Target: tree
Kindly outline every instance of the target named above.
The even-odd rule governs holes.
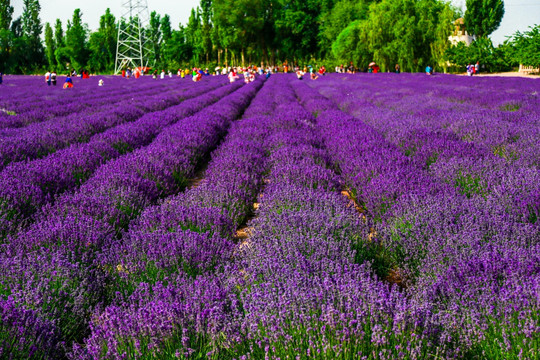
[[[325,50],[331,47],[332,43],[336,41],[340,33],[352,23],[357,20],[362,20],[367,18],[369,3],[363,1],[351,0],[341,0],[336,3],[321,15],[320,23],[319,44],[321,51],[325,56],[328,52]]]
[[[289,0],[285,1],[281,0],[281,10],[277,15],[275,23],[277,35],[281,40],[281,50],[296,61],[304,60],[308,60],[318,52],[317,40],[319,32],[318,18],[320,11],[319,0]]]
[[[21,68],[25,72],[29,72],[38,65],[42,64],[43,60],[43,46],[41,42],[42,25],[39,16],[41,8],[38,0],[23,0],[24,7],[22,17],[22,31],[26,49],[24,53],[25,55],[23,60],[22,58]]]
[[[92,71],[114,71],[117,39],[117,30],[116,19],[107,7],[105,14],[101,16],[99,29],[95,32],[91,34],[88,45],[90,53],[90,58],[88,63]]]
[[[71,23],[68,23],[68,29],[66,32],[66,41],[67,53],[68,53],[73,67],[81,67],[85,66],[88,60],[87,39],[87,29],[82,22],[82,14],[80,9],[75,9]]]
[[[45,26],[45,41],[46,51],[45,51],[48,64],[51,69],[56,66],[56,60],[54,55],[56,50],[54,41],[53,32],[53,31],[49,23],[47,22]]]
[[[202,39],[202,46],[206,59],[206,63],[208,63],[210,53],[212,49],[212,44],[211,37],[212,27],[210,22],[212,11],[212,0],[201,0],[200,2],[202,23],[201,33]]]
[[[469,33],[479,38],[488,36],[496,30],[499,26],[505,13],[503,0],[466,0],[465,25]]]
[[[449,48],[445,54],[447,60],[451,63],[458,66],[463,71],[467,65],[476,63],[477,61],[481,64],[483,71],[491,72],[506,71],[511,68],[511,60],[506,56],[504,47],[495,48],[488,37],[476,39],[470,46],[466,46],[465,43],[461,42],[456,45]]]
[[[187,25],[184,31],[185,38],[185,42],[187,46],[190,60],[196,63],[200,63],[201,58],[203,53],[202,44],[202,35],[200,17],[199,11],[195,11],[195,9],[192,9]]]
[[[65,44],[66,44],[64,33],[61,20],[57,18],[55,25],[54,35],[55,47],[55,57],[58,70],[62,69],[63,70],[70,61],[70,55],[68,50]]]
[[[151,11],[148,29],[147,33],[154,55],[154,60],[157,66],[160,60],[160,49],[162,40],[161,27],[161,16],[154,11]]]
[[[63,33],[62,23],[60,19],[57,19],[55,25],[54,40],[55,38],[55,47],[58,48],[65,46],[64,31]]]
[[[9,0],[0,0],[0,30],[9,30],[10,25],[12,20],[13,10],[14,12],[13,6],[10,5],[11,1]]]
[[[165,14],[161,19],[161,26],[162,38],[165,42],[171,39],[172,35],[172,28],[169,15]]]
[[[513,38],[513,43],[515,51],[514,57],[523,65],[528,66],[540,67],[540,25],[535,25],[534,27],[530,27],[529,31],[522,33],[518,31]]]
[[[373,54],[369,47],[367,39],[367,20],[357,20],[341,31],[337,38],[332,44],[332,51],[336,60],[346,64],[351,61],[358,66],[363,67],[373,60]]]
[[[9,31],[12,19],[13,8],[10,4],[10,0],[0,0],[0,72],[5,71],[10,55],[12,40],[12,33]]]

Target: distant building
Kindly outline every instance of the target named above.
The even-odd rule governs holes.
[[[455,28],[453,34],[449,37],[449,41],[450,41],[452,45],[456,45],[460,42],[464,42],[468,47],[475,39],[474,36],[469,35],[465,27],[464,20],[463,18],[459,18],[453,23],[455,24]]]

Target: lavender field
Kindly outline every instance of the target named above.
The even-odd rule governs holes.
[[[6,77],[0,88],[0,359],[514,359],[540,359],[540,84],[539,80],[412,74],[330,74],[315,81],[297,80],[295,74],[279,74],[247,84],[240,81],[230,84],[226,76],[206,77],[200,82],[176,78],[160,80],[104,77],[105,86],[97,87],[97,77],[76,81],[73,90],[49,87],[38,77]]]

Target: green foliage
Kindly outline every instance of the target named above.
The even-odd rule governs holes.
[[[154,62],[157,64],[160,60],[160,50],[162,41],[161,24],[161,16],[154,11],[152,11],[150,15],[149,25],[146,34],[150,41],[151,46],[153,50]]]
[[[445,3],[435,0],[384,0],[379,3],[374,3],[370,5],[367,19],[353,22],[341,32],[332,46],[332,50],[335,57],[343,62],[351,61],[364,67],[371,61],[377,62],[383,71],[393,69],[396,63],[405,71],[420,71],[427,65],[436,65],[444,66],[444,51],[448,46],[448,38],[452,29],[452,20],[456,15],[455,10]]]
[[[481,66],[481,71],[496,72],[510,70],[513,63],[504,47],[495,48],[489,38],[480,38],[467,47],[463,41],[456,46],[452,46],[445,51],[445,58],[451,63],[458,66],[463,72],[468,64],[474,64],[478,61]]]
[[[354,22],[358,20],[363,20],[367,18],[368,12],[368,2],[351,0],[342,0],[337,2],[334,6],[321,14],[320,21],[320,31],[319,35],[321,52],[324,53],[327,49],[331,49],[332,45],[336,40],[342,31],[348,27]]]
[[[56,64],[56,60],[54,55],[55,51],[55,45],[53,37],[53,31],[49,23],[46,23],[45,30],[45,35],[46,55],[48,63],[50,69],[54,68]]]
[[[530,27],[529,31],[522,33],[518,31],[514,36],[513,42],[513,46],[515,50],[514,56],[517,61],[525,66],[529,66],[540,67],[540,25],[535,25],[534,27]]]
[[[540,30],[538,26],[525,33],[516,33],[514,39],[494,48],[487,36],[498,27],[504,13],[503,0],[467,0],[466,26],[479,39],[468,48],[461,44],[451,48],[448,39],[454,27],[453,22],[460,14],[447,0],[200,0],[200,6],[192,10],[188,23],[175,29],[171,25],[169,16],[151,12],[150,25],[142,30],[143,36],[151,42],[156,69],[175,70],[181,67],[198,66],[268,64],[280,65],[287,62],[290,66],[343,64],[352,62],[357,67],[365,69],[370,61],[377,61],[382,71],[393,70],[396,63],[400,65],[402,71],[422,71],[427,65],[446,70],[448,63],[463,67],[469,63],[479,61],[486,71],[507,70],[519,63],[536,66],[540,63]],[[82,20],[82,12],[77,8],[64,30],[59,18],[54,25],[45,24],[45,49],[42,44],[42,25],[39,17],[40,5],[38,0],[24,0],[23,17],[12,21],[13,8],[10,0],[0,0],[0,69],[5,72],[24,73],[41,71],[47,66],[62,72],[72,68],[88,68],[93,72],[108,73],[114,70],[118,24],[109,9],[101,16],[99,29],[91,33]],[[138,17],[120,20],[125,24],[131,24],[131,32],[138,28]]]
[[[499,26],[505,13],[503,0],[466,0],[465,24],[467,29],[470,34],[474,35],[478,38],[485,38],[495,31]]]
[[[114,71],[114,63],[116,54],[117,32],[118,31],[115,17],[111,13],[109,8],[107,8],[105,14],[101,16],[99,29],[95,32],[91,34],[88,45],[90,53],[90,58],[88,64],[91,70],[97,72],[110,72]]]
[[[332,51],[335,58],[344,64],[352,61],[356,64],[365,64],[371,62],[373,58],[373,54],[368,45],[366,35],[368,22],[365,20],[359,20],[352,23],[343,30],[338,36],[336,40],[332,45]]]
[[[8,30],[11,23],[13,12],[14,11],[13,6],[10,5],[11,1],[9,0],[0,0],[0,30]]]
[[[25,46],[25,51],[21,53],[21,57],[19,61],[20,68],[22,72],[27,73],[32,71],[32,69],[43,63],[44,58],[43,47],[41,41],[42,25],[39,16],[41,8],[38,0],[23,0],[24,6],[22,17],[21,16],[22,22],[23,39]]]
[[[75,9],[73,15],[71,24],[68,23],[68,29],[66,32],[66,45],[70,60],[73,68],[80,68],[86,65],[88,60],[87,37],[88,31],[87,26],[82,23],[82,14],[80,9]]]

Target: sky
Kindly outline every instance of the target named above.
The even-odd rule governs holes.
[[[41,18],[43,23],[47,22],[54,23],[56,18],[60,18],[64,24],[71,18],[75,8],[80,8],[83,14],[83,21],[88,24],[91,30],[97,29],[99,25],[99,19],[108,7],[117,18],[122,14],[121,4],[127,0],[91,0],[87,1],[73,0],[39,0],[42,7]],[[493,42],[497,45],[503,42],[507,36],[511,36],[517,31],[527,31],[529,26],[540,24],[540,0],[505,0],[505,14],[500,26],[491,36]],[[174,28],[178,28],[179,23],[186,24],[189,17],[191,9],[199,4],[199,0],[147,0],[150,11],[155,11],[160,14],[169,14]],[[23,7],[23,0],[11,0],[14,7],[14,19],[22,14]],[[455,5],[465,10],[465,0],[451,0]]]

